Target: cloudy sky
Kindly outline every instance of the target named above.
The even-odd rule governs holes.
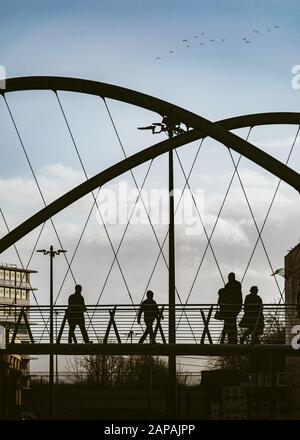
[[[299,111],[300,90],[292,89],[292,67],[299,64],[300,8],[298,0],[223,0],[201,1],[182,0],[150,1],[145,0],[15,1],[1,4],[1,41],[0,62],[9,77],[33,75],[55,75],[91,79],[131,88],[167,100],[212,120],[245,114],[273,111]],[[189,180],[206,228],[204,232],[196,212],[185,221],[197,219],[198,233],[192,233],[186,224],[176,225],[176,283],[180,297],[193,303],[216,302],[218,290],[229,272],[234,270],[243,283],[243,294],[247,294],[253,284],[258,285],[264,302],[278,301],[283,284],[279,277],[279,289],[270,273],[284,265],[284,255],[299,242],[299,195],[285,184],[281,184],[262,235],[271,262],[266,257],[262,244],[258,244],[252,260],[248,263],[277,185],[278,179],[243,158],[230,190],[212,239],[214,257],[211,248],[203,255],[222,202],[234,170],[233,163],[239,157],[211,139],[205,139]],[[116,263],[104,288],[105,279],[113,258],[112,245],[117,248],[126,225],[107,224],[111,245],[95,208],[91,215],[72,265],[76,282],[82,283],[87,303],[95,303],[101,294],[101,303],[130,303],[128,289],[135,303],[139,303],[147,285],[154,291],[159,302],[166,302],[168,298],[166,264],[160,257],[150,283],[149,278],[160,249],[149,224],[129,226],[118,255],[128,287],[127,289]],[[54,93],[35,91],[10,93],[6,97],[41,189],[47,203],[86,179]],[[122,159],[124,155],[102,100],[92,96],[60,92],[60,97],[87,174],[91,176]],[[0,205],[9,227],[13,227],[44,206],[2,97],[0,103],[1,156],[0,169]],[[136,128],[159,120],[159,116],[126,104],[107,100],[126,156],[166,138],[162,135],[153,136]],[[300,140],[295,138],[298,127],[294,126],[254,127],[248,140],[282,161],[286,161],[291,148],[295,142],[289,165],[299,172]],[[52,219],[70,260],[93,203],[90,194]],[[40,272],[31,279],[41,303],[48,303],[48,259],[35,253],[29,265]],[[148,199],[151,189],[167,188],[167,156],[153,161],[144,186]],[[55,291],[60,293],[58,301],[65,304],[75,281],[69,273],[62,287],[67,266],[63,256],[55,260]],[[177,150],[184,172],[188,175],[200,142],[196,142]],[[23,263],[27,264],[40,228],[17,243]],[[37,247],[59,246],[51,223],[47,221]],[[120,183],[134,191],[136,183],[128,172],[105,187],[117,195]],[[180,163],[175,154],[175,187],[181,190],[185,182]],[[0,256],[3,262],[19,264],[15,251],[11,248]],[[138,186],[142,185],[149,163],[133,171]],[[167,224],[153,224],[158,240],[164,241]],[[143,217],[143,204],[138,204],[134,217]],[[151,219],[159,209],[151,199]],[[0,235],[7,233],[4,222],[0,219]],[[244,138],[249,134],[247,128],[235,132]],[[256,227],[246,200],[245,192],[256,221]],[[162,210],[167,214],[167,204],[163,201]],[[201,259],[202,265],[195,280]],[[246,192],[241,189],[240,179]]]

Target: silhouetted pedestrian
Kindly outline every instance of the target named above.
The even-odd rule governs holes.
[[[218,292],[218,309],[215,314],[214,318],[218,320],[223,320],[224,322],[223,328],[222,330],[220,343],[222,344],[224,343],[227,332],[226,326],[225,323],[226,314],[228,307],[228,305],[226,308],[226,292],[225,288],[221,288]]]
[[[238,315],[242,308],[242,300],[241,283],[235,279],[235,275],[232,271],[228,276],[228,282],[225,286],[224,300],[224,304],[225,304],[223,308],[224,312],[224,326],[222,334],[228,335],[228,344],[237,344],[237,324],[236,320]]]
[[[140,324],[142,314],[144,314],[144,321],[146,325],[146,329],[139,341],[139,343],[143,343],[146,338],[149,334],[150,338],[150,343],[155,343],[155,337],[153,329],[153,325],[154,321],[158,318],[159,314],[159,310],[157,304],[153,298],[153,292],[149,290],[147,292],[147,299],[143,301],[140,307],[137,320],[138,324]]]
[[[72,344],[72,338],[76,343],[75,334],[75,329],[78,324],[80,329],[85,343],[90,343],[87,332],[85,326],[84,312],[86,311],[86,308],[83,296],[81,295],[82,287],[81,285],[75,285],[75,293],[69,296],[68,303],[69,306],[67,310],[67,317],[69,325],[69,331],[68,342]]]
[[[259,344],[260,342],[258,335],[263,334],[264,322],[264,318],[262,308],[262,299],[258,294],[258,290],[257,286],[252,286],[250,290],[251,293],[246,296],[244,304],[244,315],[240,321],[239,326],[247,329],[244,333],[240,340],[240,343],[243,344],[246,338],[251,335],[251,344]]]

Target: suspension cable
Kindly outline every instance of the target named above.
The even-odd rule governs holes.
[[[167,269],[169,269],[169,266],[158,238],[147,209],[139,187],[136,180],[135,176],[132,170],[130,170],[130,173],[132,177],[134,183],[139,195],[140,199],[142,203],[149,222],[151,228],[155,237],[157,243],[161,252],[161,254],[166,265]],[[127,157],[124,147],[119,134],[115,123],[107,103],[105,98],[102,98],[104,102],[107,111],[113,128],[125,158]],[[175,289],[180,302],[182,304],[181,298],[177,288],[175,285]]]
[[[130,225],[130,221],[133,215],[136,206],[139,199],[139,195],[138,195],[134,203],[133,207],[129,216],[128,223],[127,221],[126,226],[122,234],[120,241],[116,250],[116,255],[118,254],[129,226]],[[96,305],[98,305],[100,301],[111,273],[113,268],[116,257],[114,256],[108,272],[104,282],[97,301]],[[144,186],[150,171],[151,167],[153,163],[153,159],[152,159],[149,165],[143,181],[140,189],[142,190]]]
[[[249,261],[245,270],[245,274],[251,262],[256,249],[262,233],[264,229],[268,219],[269,215],[274,203],[276,197],[280,186],[281,184],[281,180],[280,178],[277,184],[272,198],[265,217],[261,227],[259,231],[259,234],[256,241],[250,257]],[[300,129],[300,124],[299,126],[294,139],[292,145],[285,163],[287,165],[290,159],[291,155],[293,151],[299,135]]]
[[[80,244],[90,219],[95,206],[95,201],[93,201],[93,203],[86,219],[82,230],[77,242],[70,261],[71,266],[73,262],[78,250]],[[67,270],[64,276],[61,284],[54,302],[54,305],[56,305],[59,296],[66,281],[67,276],[69,272],[69,268],[67,268]],[[100,187],[97,193],[96,198],[97,200],[100,191]]]
[[[15,252],[23,270],[27,270],[28,269],[32,259],[40,238],[45,225],[45,223],[43,223],[42,227],[41,227],[37,238],[34,246],[27,263],[25,267],[16,244],[13,245]],[[29,286],[33,296],[35,302],[41,315],[46,328],[47,328],[47,324],[44,318],[43,314],[36,296],[30,281],[29,282]],[[10,232],[10,229],[7,221],[2,209],[0,207],[0,213],[8,233]],[[14,298],[14,299],[10,306],[16,304],[16,294]],[[19,289],[20,289],[22,282],[22,280],[20,280]],[[9,319],[7,315],[5,323]],[[47,329],[48,330],[48,334],[49,334],[49,330]]]
[[[249,267],[259,242],[262,238],[261,236],[267,222],[269,215],[274,203],[276,197],[280,186],[282,181],[283,180],[279,179],[269,206],[265,217],[261,227],[259,231],[258,232],[258,236],[252,251],[247,265],[244,273],[243,278],[243,280]],[[286,166],[288,164],[298,138],[300,130],[300,125],[299,125],[292,143],[289,153],[285,162]],[[284,288],[282,292],[277,281],[275,274],[274,279],[275,277],[275,282],[278,288],[279,288],[280,294],[279,304],[280,304],[282,300],[284,303],[284,298],[283,296]],[[287,311],[287,314],[289,318],[290,324],[292,321],[292,319],[289,313]],[[272,269],[272,273],[274,273],[273,267]],[[277,315],[277,310],[276,313]]]
[[[187,304],[191,294],[197,278],[203,263],[206,254],[213,236],[220,217],[224,206],[226,201],[233,182],[236,173],[235,169],[232,175],[228,186],[226,190],[225,195],[222,202],[219,210],[216,219],[209,237],[209,240],[206,246],[199,264],[193,281],[186,300],[185,304]],[[246,141],[248,141],[250,134],[252,130],[252,127],[250,127],[248,133],[246,137]],[[241,156],[240,157],[238,163],[240,162]]]
[[[269,265],[272,272],[274,272],[268,253],[263,240],[259,232],[259,230],[256,219],[253,212],[248,196],[241,178],[240,174],[236,165],[230,149],[228,149],[230,156],[235,168],[236,168],[236,173],[242,190],[248,207],[254,224],[255,228],[257,232],[263,248],[265,254]],[[282,293],[279,285],[277,281],[276,279],[276,281],[277,287],[282,298]],[[246,270],[242,278],[241,283],[244,279],[247,272],[247,270]],[[247,269],[249,266],[248,264]]]
[[[116,255],[116,252],[106,225],[103,219],[103,217],[97,201],[94,193],[92,190],[92,195],[104,228],[106,234],[117,263],[128,294],[131,301],[134,306],[134,302],[128,285],[121,266],[119,260]],[[54,91],[56,97],[64,119],[74,147],[78,158],[85,176],[88,181],[88,175],[85,168],[76,142],[74,137],[63,107],[60,99],[58,95],[57,91]]]
[[[14,117],[10,107],[6,98],[5,94],[2,94],[4,100],[11,119],[18,138],[22,149],[26,158],[28,164],[35,182],[37,188],[42,200],[45,207],[47,206],[44,196],[37,178],[36,174],[34,170],[28,154],[18,128]],[[63,249],[63,246],[59,235],[54,223],[53,219],[51,217],[50,221],[54,230],[57,239],[62,249]],[[69,262],[65,252],[63,254],[66,262],[69,267]],[[76,285],[76,279],[70,267],[71,274]]]
[[[169,234],[169,228],[166,233],[160,249],[151,272],[145,289],[142,297],[141,301],[143,300],[145,296],[153,276],[161,255],[162,255],[162,250]],[[192,172],[198,157],[204,141],[204,138],[202,138],[198,147],[189,172],[188,176],[188,180]],[[187,181],[185,181],[184,187],[182,193],[181,193],[175,209],[174,215],[175,215],[178,209],[180,204],[183,197],[184,191],[187,185]],[[181,304],[182,306],[183,304],[179,295],[175,286],[176,291],[177,293],[177,297],[179,296],[179,300]],[[135,322],[135,318],[130,329],[132,330],[132,329]],[[191,331],[193,335],[195,340],[196,340],[192,328]],[[127,339],[128,341],[128,336]]]
[[[99,304],[108,281],[114,265],[115,261],[120,249],[130,223],[130,221],[134,212],[136,206],[139,199],[139,195],[138,195],[134,203],[134,205],[131,211],[128,221],[122,234],[121,239],[116,250],[116,257],[115,255],[111,264],[103,284],[99,295],[96,304],[97,307]],[[153,159],[152,158],[149,165],[145,176],[141,186],[141,190],[143,189],[153,163]],[[95,313],[95,312],[94,310],[93,314],[92,319]]]
[[[190,191],[192,198],[194,204],[200,220],[207,240],[217,267],[221,278],[224,284],[225,284],[225,280],[221,270],[220,267],[219,263],[208,235],[204,222],[200,213],[194,196],[192,191],[188,179],[187,182],[187,186]],[[185,179],[187,179],[187,177],[180,158],[178,154],[177,150],[175,150],[176,155]]]
[[[134,174],[132,170],[130,170],[130,173],[132,177],[135,186],[138,192],[141,201],[143,206],[151,228],[153,232],[155,238],[158,245],[161,250],[163,258],[168,269],[168,263],[166,259],[159,240],[156,233],[155,229],[153,225],[146,206],[140,190],[138,185]],[[104,102],[106,108],[112,125],[123,153],[125,158],[127,157],[123,144],[121,140],[115,123],[113,119],[105,98],[102,98]]]
[[[195,156],[189,173],[188,178],[189,178],[197,160],[200,150],[201,150],[204,139],[202,139],[199,145]],[[152,279],[152,277],[161,255],[161,249],[158,254],[153,268],[151,272],[147,286],[149,285]],[[176,214],[180,204],[183,197],[184,191],[187,185],[185,181],[184,187],[182,193],[181,193],[177,204],[175,210],[175,214]],[[163,248],[165,244],[169,234],[169,230],[168,229],[165,235],[161,247]],[[146,292],[147,291],[145,291],[144,296]]]

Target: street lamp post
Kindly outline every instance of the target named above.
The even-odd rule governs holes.
[[[58,356],[56,353],[56,359],[55,357],[56,361],[55,369],[56,379],[55,381],[57,386],[58,382]],[[59,314],[59,313],[56,309],[55,311],[55,338],[57,341],[57,334],[58,336],[57,329],[57,318]]]
[[[176,311],[175,307],[176,303],[175,290],[175,238],[174,215],[174,175],[173,154],[173,150],[170,148],[168,160],[169,172],[169,326],[168,330],[169,334],[169,344],[176,344]],[[168,358],[169,379],[168,390],[168,416],[172,419],[177,419],[177,389],[176,366],[176,354],[170,354]],[[151,125],[144,127],[137,127],[142,130],[151,130],[153,134],[164,132],[171,138],[184,132],[189,130],[189,126],[184,129],[183,130],[181,122],[169,116],[164,116],[161,123],[152,123]]]
[[[49,250],[42,249],[36,251],[50,256],[50,344],[53,344],[54,337],[53,326],[53,260],[56,255],[67,252],[66,250],[54,250],[52,244]],[[50,397],[50,417],[53,421],[55,418],[55,406],[54,383],[54,355],[50,353],[49,360],[49,375]]]

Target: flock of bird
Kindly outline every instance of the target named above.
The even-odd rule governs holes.
[[[250,29],[254,36],[255,35],[262,33],[261,34],[265,31],[269,33],[270,32],[280,29],[279,25],[274,25],[270,28],[265,29],[267,30],[261,31],[260,31],[256,29]],[[199,46],[204,46],[205,44],[214,43],[219,41],[224,43],[226,40],[226,38],[222,38],[219,40],[212,38],[211,38],[204,41],[200,41],[200,43],[195,43],[201,45]],[[191,40],[186,39],[182,39],[181,41],[185,46],[186,48],[190,48],[192,45]],[[206,32],[202,32],[198,35],[194,35],[194,39],[193,44],[194,46],[194,41],[195,41],[200,38],[204,39],[206,35]],[[242,37],[241,40],[244,44],[250,44],[251,40],[246,37]],[[163,58],[162,56],[157,56],[156,55],[155,60],[159,60]],[[169,50],[169,54],[173,54],[176,52],[173,50]]]

